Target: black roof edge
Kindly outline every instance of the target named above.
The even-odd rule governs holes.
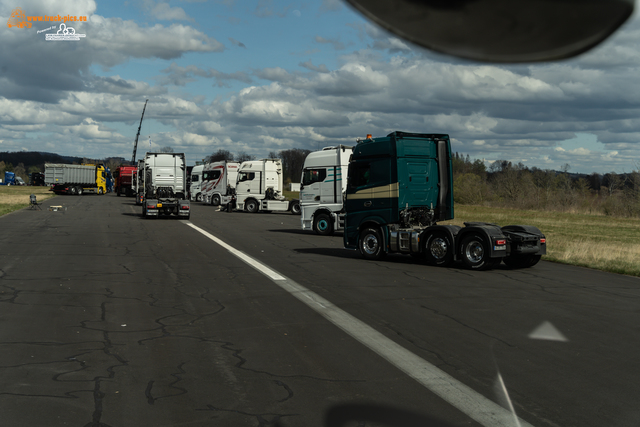
[[[387,137],[403,138],[403,137],[426,138],[444,138],[444,137],[448,138],[450,136],[447,134],[435,134],[437,133],[430,134],[418,133],[414,133],[399,131],[395,131],[387,135]]]

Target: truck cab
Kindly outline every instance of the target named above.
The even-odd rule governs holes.
[[[449,135],[443,134],[425,134],[394,132],[385,137],[373,138],[369,135],[363,140],[359,140],[351,157],[344,206],[346,214],[344,244],[347,249],[358,249],[365,259],[378,259],[390,252],[408,254],[434,265],[447,266],[460,259],[467,268],[480,270],[492,268],[502,262],[513,267],[529,267],[535,265],[546,252],[546,238],[536,227],[524,225],[499,226],[482,222],[467,222],[464,227],[437,224],[454,218],[452,161]]]
[[[201,186],[202,200],[206,203],[215,206],[224,205],[228,204],[236,193],[235,191],[240,163],[236,162],[223,160],[224,161],[213,162],[205,165],[202,174],[202,182]]]
[[[301,223],[303,230],[312,230],[321,235],[331,235],[334,231],[343,229],[344,214],[342,216],[343,202],[343,194],[346,188],[346,180],[350,157],[354,147],[341,145],[334,147],[326,147],[319,151],[313,152],[306,157],[303,168],[300,189]]]
[[[184,153],[167,153],[147,152],[143,163],[144,169],[142,173],[143,178],[142,183],[143,192],[142,197],[142,216],[148,218],[157,218],[162,215],[172,216],[180,218],[189,219],[190,215],[190,203],[187,192],[187,174],[186,157]]]

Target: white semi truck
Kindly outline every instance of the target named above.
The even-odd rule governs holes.
[[[187,182],[186,159],[184,153],[147,153],[144,160],[142,213],[144,217],[156,218],[161,215],[169,215],[189,219],[190,215],[190,203],[187,192]]]
[[[312,230],[321,235],[331,235],[333,232],[344,228],[343,197],[347,182],[347,174],[350,157],[353,151],[353,147],[341,145],[333,147],[327,147],[322,150],[310,153],[305,160],[302,175],[300,193],[301,215],[302,230]]]
[[[235,194],[235,190],[240,163],[228,161],[220,161],[204,165],[201,181],[201,186],[202,202],[216,206],[225,205],[232,201],[232,199]]]
[[[295,214],[300,214],[300,204],[298,200],[287,201],[282,194],[283,190],[283,184],[282,163],[280,159],[264,159],[243,162],[240,166],[237,177],[235,202],[237,210],[253,213],[260,211],[265,211],[284,212],[289,211]]]

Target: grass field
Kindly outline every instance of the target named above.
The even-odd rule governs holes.
[[[605,271],[636,276],[640,276],[640,219],[626,218],[616,218],[607,216],[540,211],[529,211],[473,206],[455,205],[455,220],[446,222],[462,226],[464,221],[479,221],[495,223],[501,226],[516,224],[532,225],[538,227],[547,237],[547,255],[542,259],[551,261],[587,267]]]
[[[28,207],[30,203],[30,194],[35,194],[39,203],[56,195],[50,192],[48,186],[0,186],[0,215],[2,215],[21,209]]]
[[[283,195],[287,200],[298,199],[299,199],[299,192],[295,192],[286,190],[283,191]]]

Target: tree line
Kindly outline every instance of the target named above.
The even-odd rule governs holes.
[[[569,174],[570,164],[565,164],[560,171],[529,168],[520,163],[514,163],[504,160],[495,161],[487,168],[482,161],[455,153],[452,160],[454,180],[454,199],[455,203],[537,210],[544,210],[583,213],[628,217],[640,217],[640,172],[636,170],[629,173],[619,174],[612,172],[603,175],[595,173],[589,174]]]

